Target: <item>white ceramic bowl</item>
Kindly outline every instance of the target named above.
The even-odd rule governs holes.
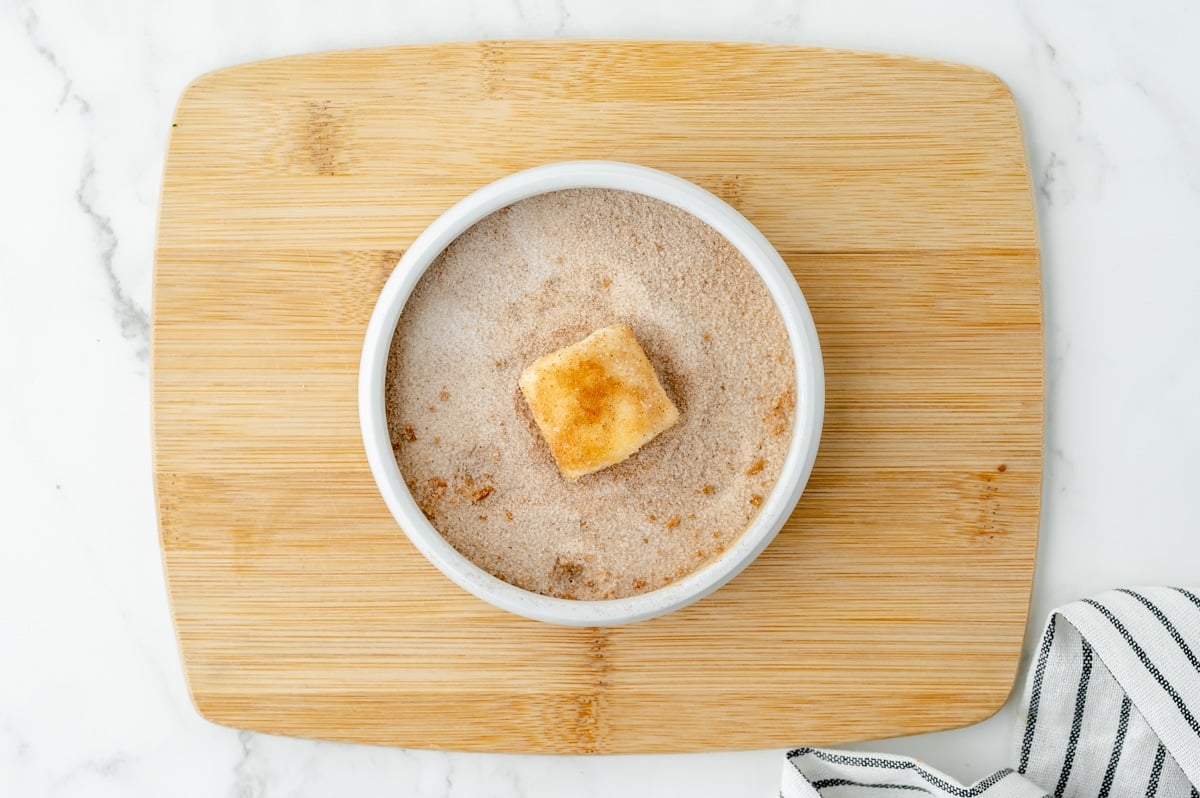
[[[385,284],[369,323],[360,364],[359,412],[366,455],[385,502],[409,539],[439,570],[464,589],[495,606],[532,619],[574,626],[616,625],[647,619],[679,609],[709,594],[738,574],[771,542],[796,505],[811,472],[821,434],[824,405],[824,377],[817,333],[807,304],[790,271],[766,238],[734,208],[693,183],[654,169],[610,161],[575,161],[549,164],[513,174],[484,187],[454,205],[429,226],[410,246]],[[686,577],[654,591],[627,598],[599,601],[566,600],[533,593],[493,577],[455,550],[426,519],[408,489],[397,464],[388,434],[384,402],[386,367],[392,337],[404,305],[424,272],[449,243],[485,216],[527,197],[552,191],[585,187],[615,189],[647,195],[677,206],[706,222],[737,248],[761,277],[780,311],[795,359],[797,396],[793,435],[779,478],[753,522],[726,551]]]

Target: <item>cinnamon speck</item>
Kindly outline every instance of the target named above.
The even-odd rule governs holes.
[[[406,424],[404,428],[404,440],[410,443],[416,442],[417,436],[414,427],[410,424]]]
[[[450,399],[450,394],[444,387],[439,393],[439,397],[440,401],[445,402]]]
[[[777,396],[770,409],[762,419],[773,436],[781,436],[790,428],[791,420],[795,406],[795,390],[793,386]]]
[[[762,472],[765,466],[765,460],[761,457],[757,459],[746,469],[745,474],[748,476],[752,476]]]
[[[763,501],[763,497],[759,494],[755,494],[751,496],[749,501],[752,506],[757,507],[761,506]]]
[[[419,507],[426,516],[432,520],[437,513],[438,508],[444,497],[448,486],[445,480],[438,477],[431,477],[425,484],[422,490],[418,491],[416,496]]]
[[[647,521],[653,523],[657,521],[657,516],[653,514],[647,514],[645,517]]]
[[[505,519],[508,521],[513,521],[514,515],[511,510],[505,508],[504,513]]]
[[[665,522],[665,527],[668,529],[673,529],[679,526],[681,519],[679,515],[673,516]]]
[[[487,485],[475,491],[471,495],[472,501],[477,504],[488,498],[494,491],[494,487],[491,485]]]
[[[584,574],[584,568],[583,564],[573,561],[560,555],[556,559],[552,571],[552,573],[560,578],[571,579],[576,579]]]
[[[707,496],[712,495],[715,491],[715,487],[709,484],[705,484],[701,489],[701,493]]]

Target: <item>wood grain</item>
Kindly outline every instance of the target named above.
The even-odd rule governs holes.
[[[970,68],[907,58],[771,46],[679,43],[488,42],[320,54],[252,64],[208,74],[189,86],[177,109],[164,177],[155,278],[153,389],[157,500],[171,604],[191,693],[200,712],[216,722],[276,733],[419,747],[532,752],[662,752],[820,744],[952,727],[981,719],[1002,705],[1015,675],[1026,617],[1036,544],[1041,476],[1043,382],[1040,281],[1034,209],[1015,103],[996,77]],[[612,158],[665,169],[704,185],[736,206],[779,247],[809,300],[822,342],[828,381],[825,435],[809,488],[780,537],[750,568],[717,594],[669,617],[615,629],[559,629],[496,611],[449,583],[413,549],[387,513],[366,465],[357,425],[356,380],[361,339],[376,295],[405,247],[443,210],[473,189],[525,166],[571,158]]]

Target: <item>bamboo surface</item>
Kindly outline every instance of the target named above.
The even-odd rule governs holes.
[[[953,727],[982,719],[1002,705],[1015,677],[1026,619],[1037,538],[1042,456],[1043,373],[1040,276],[1034,210],[1016,104],[996,77],[971,68],[908,58],[763,45],[613,42],[487,42],[330,53],[248,64],[205,75],[189,86],[177,109],[165,170],[156,260],[153,336],[154,449],[160,531],[171,604],[190,690],[199,712],[218,723],[282,734],[419,747],[522,752],[665,752],[823,744]],[[439,213],[474,189],[521,168],[574,157],[616,159],[664,169],[704,185],[740,209],[780,249],[811,305],[823,347],[827,380],[826,429],[809,487],[783,533],[748,570],[714,595],[674,615],[622,628],[569,630],[496,611],[453,585],[418,554],[392,521],[368,471],[356,417],[357,365],[365,327],[378,292],[404,249]]]

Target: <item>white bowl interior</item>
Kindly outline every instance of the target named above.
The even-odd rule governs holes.
[[[476,191],[445,212],[412,243],[385,284],[369,322],[360,363],[359,410],[365,449],[372,473],[393,516],[417,548],[453,582],[491,604],[529,618],[565,625],[586,626],[616,625],[647,619],[678,609],[714,591],[741,571],[770,543],[789,516],[805,487],[816,457],[824,411],[824,374],[816,329],[804,297],[785,263],[763,235],[731,206],[693,183],[655,169],[610,161],[575,161],[550,164],[515,173]],[[627,598],[598,601],[567,600],[533,593],[498,579],[455,550],[423,515],[407,487],[393,453],[387,427],[384,400],[387,360],[394,331],[407,299],[428,266],[456,238],[481,219],[504,207],[537,194],[572,188],[605,188],[644,194],[679,207],[706,222],[738,249],[759,274],[779,309],[793,353],[796,370],[797,401],[791,442],[779,477],[754,520],[730,548],[689,575],[660,589]]]

